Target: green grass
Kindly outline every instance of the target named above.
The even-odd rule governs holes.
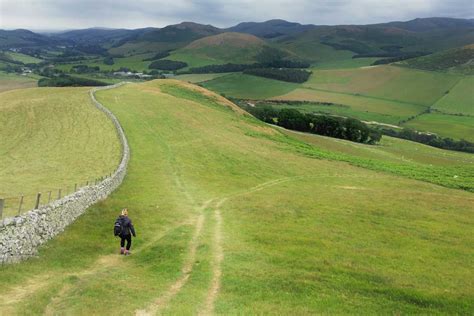
[[[178,50],[179,51],[172,52],[170,56],[165,58],[166,59],[185,62],[189,65],[185,68],[181,69],[181,71],[186,70],[193,67],[200,67],[213,64],[224,64],[225,62],[219,59],[212,58],[207,56],[198,55],[189,52]]]
[[[386,162],[395,163],[400,163],[413,166],[420,165],[433,165],[437,167],[465,167],[474,165],[474,156],[468,153],[466,153],[444,150],[418,143],[404,140],[387,136],[383,136],[381,141],[376,146],[357,143],[340,139],[336,139],[323,136],[284,130],[286,134],[313,145],[324,150],[336,153]]]
[[[206,81],[209,81],[220,77],[228,75],[230,73],[216,73],[212,74],[188,74],[178,75],[172,78],[174,79],[181,80],[193,83],[198,83]]]
[[[350,58],[346,59],[331,61],[323,61],[313,64],[312,68],[315,70],[319,70],[340,69],[344,69],[357,68],[369,66],[374,62],[380,58]]]
[[[41,249],[39,257],[17,265],[0,267],[0,306],[5,314],[35,314],[108,314],[112,305],[117,313],[130,314],[145,308],[167,293],[183,277],[182,266],[191,261],[192,269],[177,293],[158,306],[158,312],[173,314],[194,314],[203,311],[216,266],[223,270],[214,306],[216,314],[313,314],[317,313],[400,314],[468,314],[473,308],[472,268],[473,216],[472,193],[446,188],[425,182],[431,181],[452,187],[455,179],[446,177],[450,166],[444,172],[441,151],[426,149],[416,163],[391,158],[384,161],[383,149],[374,160],[356,154],[327,151],[314,144],[296,139],[243,114],[227,102],[205,91],[177,81],[166,80],[136,84],[98,93],[98,98],[117,115],[125,130],[132,152],[128,173],[122,186],[109,198],[93,207],[62,234]],[[138,233],[131,258],[117,255],[117,240],[112,236],[111,226],[119,210],[128,207]],[[470,178],[457,177],[473,188],[472,170],[460,161],[468,156],[460,154],[450,157]],[[416,181],[408,178],[407,170],[424,175],[426,181]],[[193,243],[198,216],[203,220],[202,229]],[[435,168],[424,162],[432,153],[437,161]],[[216,261],[220,244],[223,251],[223,263]],[[117,292],[126,293],[117,305]],[[217,208],[222,216],[221,226],[217,220]],[[205,208],[203,202],[214,198]],[[365,162],[366,168],[354,167]]]
[[[120,148],[114,127],[108,118],[93,106],[87,93],[88,89],[80,88],[32,88],[0,93],[2,101],[0,105],[0,133],[2,141],[0,143],[0,196],[6,198],[6,216],[10,215],[18,209],[19,202],[18,198],[21,194],[25,195],[23,210],[33,209],[37,192],[43,192],[43,201],[47,200],[49,191],[54,190],[52,197],[56,197],[61,187],[63,195],[73,189],[75,184],[84,185],[86,181],[91,181],[100,176],[104,176],[115,169],[119,162]]]
[[[474,116],[474,76],[470,76],[461,79],[447,94],[436,102],[432,108],[439,111],[450,114],[462,114]]]
[[[263,78],[239,73],[235,73],[202,83],[204,87],[218,93],[227,95],[225,96],[246,99],[265,99],[280,95],[285,94],[297,88],[300,84],[289,83],[281,81]]]
[[[429,114],[425,114],[420,116],[415,119],[403,124],[403,126],[412,128],[417,130],[435,133],[443,137],[450,137],[454,139],[464,139],[471,142],[474,142],[474,117],[468,116],[459,116],[436,113],[431,113]]]

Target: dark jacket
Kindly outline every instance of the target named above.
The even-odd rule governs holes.
[[[134,227],[132,223],[131,219],[126,216],[120,215],[119,218],[121,220],[122,226],[122,231],[120,235],[121,237],[130,236],[130,234],[133,234],[134,237],[136,237],[136,235]]]

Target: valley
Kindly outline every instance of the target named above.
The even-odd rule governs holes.
[[[0,315],[197,315],[430,314],[469,315],[474,308],[473,266],[474,160],[474,19],[418,18],[406,21],[356,25],[317,25],[275,20],[241,23],[224,27],[192,22],[140,28],[90,28],[53,32],[35,32],[24,29],[0,30],[0,260]],[[44,243],[39,223],[48,229],[47,216],[65,204],[65,211],[52,220],[67,218],[69,204],[82,197],[93,200],[69,226]],[[136,229],[130,256],[119,255],[119,239],[113,235],[112,226],[125,207]],[[130,156],[123,181],[107,198],[97,198],[130,146]],[[13,263],[5,259],[11,232],[20,232],[12,247],[25,255],[21,242],[34,243],[38,253]],[[91,88],[117,84],[95,92]]]

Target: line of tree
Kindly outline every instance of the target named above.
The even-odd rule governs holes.
[[[200,67],[193,67],[187,72],[192,73],[200,74],[205,73],[216,73],[237,72],[241,72],[249,69],[266,68],[310,68],[310,63],[304,61],[290,60],[276,60],[263,63],[241,64],[228,63],[219,65],[208,65]]]
[[[152,61],[164,58],[170,56],[170,53],[167,51],[162,51],[164,52],[159,52],[154,55],[155,56],[148,58],[142,60],[144,61]]]
[[[405,128],[400,130],[388,129],[389,128],[384,128],[380,131],[385,135],[413,141],[425,144],[431,146],[443,149],[465,152],[474,153],[474,143],[467,141],[463,139],[459,140],[454,140],[450,138],[443,138],[438,136],[434,134],[427,133],[423,133],[410,129]]]
[[[149,69],[155,69],[172,71],[176,70],[181,69],[188,66],[189,65],[185,62],[177,61],[162,59],[164,60],[157,60],[153,62],[149,65]]]
[[[71,72],[82,74],[85,73],[93,73],[101,71],[99,66],[90,66],[82,64],[78,64],[80,65],[75,65],[71,67]]]
[[[389,58],[403,58],[399,60],[401,60],[419,57],[424,56],[430,54],[429,52],[421,52],[419,51],[411,52],[393,51],[390,51],[386,52],[368,53],[355,55],[351,58],[355,59],[360,58],[377,57],[384,58],[382,57]]]
[[[104,86],[108,85],[108,83],[96,80],[91,79],[74,77],[65,75],[60,75],[60,76],[49,78],[43,78],[38,81],[38,87],[67,87],[71,86],[73,87],[84,86]]]
[[[256,68],[254,69],[247,69],[242,73],[246,74],[262,77],[278,80],[289,82],[300,83],[306,82],[312,73],[305,70],[296,69],[280,68]]]
[[[115,63],[113,57],[109,56],[107,57],[105,57],[103,61],[104,64],[109,65],[113,65]]]
[[[388,64],[401,61],[418,57],[427,55],[425,54],[418,55],[414,54],[404,54],[406,55],[402,55],[395,57],[385,58],[377,60],[371,64],[374,65],[379,65]]]
[[[374,144],[380,141],[382,136],[381,132],[370,127],[357,119],[337,117],[326,115],[317,115],[306,113],[302,113],[295,109],[276,109],[270,106],[253,107],[251,106],[243,106],[246,110],[257,118],[267,123],[274,124],[288,129],[321,135],[343,139],[361,143]]]

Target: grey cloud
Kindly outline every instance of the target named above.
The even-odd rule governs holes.
[[[398,20],[407,20],[419,17],[442,16],[468,18],[474,18],[474,5],[472,0],[320,0],[205,0],[86,0],[0,0],[0,28],[61,29],[82,28],[96,26],[135,28],[149,26],[163,26],[184,21],[193,21],[223,27],[246,21],[262,21],[277,18],[304,23],[321,24],[364,24]]]

